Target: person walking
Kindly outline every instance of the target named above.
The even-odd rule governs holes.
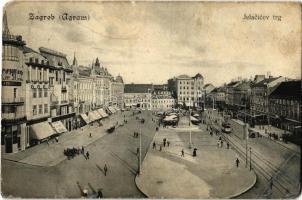
[[[156,144],[154,140],[153,145],[153,149],[156,149]]]
[[[82,148],[81,152],[84,156],[84,147],[82,145]]]
[[[87,150],[86,154],[86,158],[88,161],[89,157],[89,152]]]
[[[167,141],[167,147],[169,147],[170,143],[170,141]]]
[[[181,157],[184,157],[184,149],[182,149],[181,152]]]
[[[221,147],[220,146],[220,140],[218,140],[217,143],[217,148]]]
[[[103,196],[102,189],[99,189],[97,193],[97,198],[103,198]]]
[[[139,155],[139,148],[137,148],[137,155]]]
[[[239,165],[240,162],[238,158],[236,160],[236,166],[238,169]]]
[[[160,147],[159,151],[162,151],[162,145],[160,145]]]
[[[223,140],[221,140],[221,148],[223,148]]]
[[[90,139],[92,136],[91,132],[89,135]]]
[[[106,163],[104,166],[104,172],[105,176],[106,176],[108,169]]]
[[[228,141],[227,143],[227,148],[228,150],[230,145]]]

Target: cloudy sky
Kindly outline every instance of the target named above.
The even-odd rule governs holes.
[[[205,78],[205,82],[219,85],[239,76],[246,78],[259,74],[265,74],[269,72],[276,77],[280,75],[295,78],[301,78],[301,20],[299,4],[289,3],[285,4],[261,3],[254,4],[234,3],[206,3],[192,2],[188,3],[174,2],[87,2],[53,2],[35,3],[16,2],[7,4],[6,8],[10,32],[22,35],[28,46],[36,50],[42,46],[66,53],[71,64],[75,51],[79,64],[89,66],[97,56],[103,65],[115,76],[121,73],[126,83],[165,83],[168,78],[182,74],[194,75],[200,72]],[[89,15],[90,21],[60,21],[57,16],[66,13],[73,15]],[[52,14],[57,17],[55,21],[29,21],[29,12],[38,15],[48,15]],[[245,14],[259,14],[271,16],[269,20],[265,21],[242,20]],[[282,21],[272,20],[272,15],[282,15]]]

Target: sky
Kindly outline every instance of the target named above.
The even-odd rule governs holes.
[[[79,65],[89,66],[98,57],[101,63],[113,76],[122,75],[125,83],[152,83],[157,84],[166,83],[169,78],[183,74],[193,76],[197,73],[204,75],[205,83],[211,83],[218,86],[237,77],[250,78],[257,74],[270,74],[276,76],[284,76],[292,78],[301,78],[301,26],[300,5],[296,3],[223,3],[177,2],[11,2],[5,6],[10,32],[16,35],[22,35],[28,46],[36,51],[40,47],[47,47],[66,54],[71,64],[75,52]],[[64,21],[57,19],[64,13],[71,15],[89,15],[89,21]],[[57,17],[54,21],[29,20],[29,13],[39,16],[52,14]],[[271,16],[269,20],[243,20],[245,14],[259,14]],[[282,21],[272,20],[273,15],[282,15]]]

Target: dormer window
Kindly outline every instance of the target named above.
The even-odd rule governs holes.
[[[35,62],[37,65],[38,63],[38,59],[36,57]]]
[[[30,63],[33,63],[33,59],[32,56],[29,60]]]

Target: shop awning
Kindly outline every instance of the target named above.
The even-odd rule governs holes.
[[[103,118],[108,117],[108,115],[104,110],[100,108],[100,109],[97,110],[98,112]]]
[[[91,123],[90,122],[90,121],[87,115],[85,114],[80,114],[81,117],[85,122],[87,124]]]
[[[54,134],[56,133],[53,129],[48,122],[40,122],[42,123],[33,124],[31,127],[32,131],[31,134],[31,138],[34,139],[38,140],[42,140],[49,137]]]
[[[176,121],[177,120],[177,116],[175,115],[169,115],[171,116],[167,116],[162,120],[167,121]]]
[[[189,103],[190,102],[185,102],[185,105],[188,107],[193,107],[193,102]]]
[[[91,122],[92,122],[98,119],[97,118],[97,117],[93,111],[91,111],[88,113],[88,117],[90,121]]]
[[[51,124],[54,129],[57,133],[60,133],[67,132],[67,129],[66,128],[61,121],[55,121],[57,122],[52,122]]]
[[[109,106],[108,108],[111,113],[115,113],[116,111],[113,107]]]
[[[94,110],[93,112],[96,117],[96,120],[100,120],[99,119],[103,118],[102,115],[101,116],[97,110]]]
[[[199,121],[199,120],[192,116],[190,116],[190,120],[193,121]]]

